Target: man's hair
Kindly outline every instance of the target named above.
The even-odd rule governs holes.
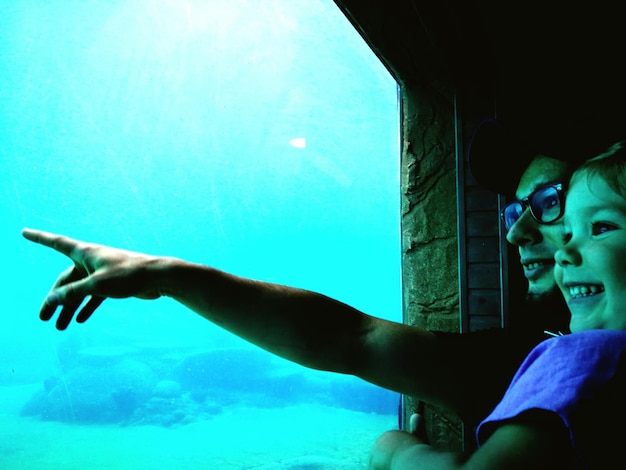
[[[569,186],[569,183],[571,179],[576,172],[581,166],[581,162],[577,161],[567,161],[556,159],[552,157],[548,156],[542,156],[548,158],[549,158],[563,162],[562,169],[563,173],[560,176],[561,182],[566,190]]]
[[[574,167],[584,162],[591,156],[599,154],[611,144],[623,138],[626,125],[623,118],[611,119],[603,115],[602,119],[590,118],[574,118],[557,126],[551,126],[544,128],[536,127],[533,132],[515,133],[504,127],[500,122],[493,119],[485,119],[474,129],[468,148],[467,155],[470,172],[480,185],[497,193],[513,198],[523,174],[534,157],[540,155],[565,162],[571,163]]]

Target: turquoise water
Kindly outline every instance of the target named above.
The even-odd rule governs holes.
[[[0,469],[85,468],[117,469],[146,468],[362,468],[374,438],[397,425],[398,396],[353,378],[307,370],[252,347],[170,301],[107,300],[88,323],[60,332],[37,318],[40,303],[67,259],[21,239],[20,229],[27,226],[138,251],[181,257],[241,275],[315,290],[344,301],[368,313],[393,320],[401,319],[399,208],[399,118],[396,83],[331,0],[82,1],[20,0],[0,3],[0,214],[2,218],[4,327],[0,332]]]

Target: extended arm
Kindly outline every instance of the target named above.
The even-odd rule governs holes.
[[[457,410],[464,405],[461,387],[447,371],[447,365],[440,362],[436,336],[428,331],[372,317],[336,300],[311,291],[238,277],[209,267],[173,258],[151,256],[80,241],[46,232],[25,229],[22,234],[29,240],[57,250],[70,258],[75,265],[58,278],[42,307],[40,316],[44,321],[52,318],[58,306],[62,306],[57,322],[57,329],[66,329],[77,311],[76,321],[85,322],[106,297],[120,298],[133,297],[148,299],[169,296],[215,324],[271,352],[308,367],[355,375],[386,388],[415,396],[431,403]],[[86,304],[78,310],[86,298]]]

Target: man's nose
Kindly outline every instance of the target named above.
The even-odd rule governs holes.
[[[526,209],[508,231],[506,237],[508,242],[514,245],[521,246],[537,243],[542,240],[543,236],[540,229],[538,222],[533,218],[528,209]]]

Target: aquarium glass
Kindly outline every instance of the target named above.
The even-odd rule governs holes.
[[[179,257],[242,276],[313,290],[335,298],[369,314],[401,322],[400,249],[399,112],[397,83],[332,0],[16,0],[0,2],[0,210],[1,215],[3,322],[0,335],[0,468],[12,469],[363,469],[372,444],[382,432],[397,427],[400,396],[353,377],[308,369],[281,359],[224,331],[172,300],[107,299],[88,322],[60,331],[38,318],[39,307],[56,278],[69,264],[65,256],[22,239],[20,229],[30,227],[135,251]]]

